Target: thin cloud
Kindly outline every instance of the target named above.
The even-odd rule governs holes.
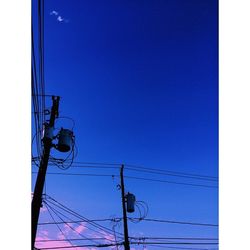
[[[59,13],[56,11],[54,10],[50,12],[50,15],[56,15],[56,17]]]
[[[61,22],[64,20],[61,16],[58,16],[57,19],[60,23]]]
[[[40,230],[40,233],[47,237],[49,234],[50,233],[46,230],[42,230],[41,232]]]
[[[86,230],[86,227],[83,225],[81,225],[77,227],[76,226],[75,230],[78,234],[81,233]]]
[[[55,16],[56,17],[56,21],[60,22],[61,23],[68,23],[69,21],[69,19],[65,19],[62,15],[60,15],[58,11],[54,10],[53,9],[50,13],[51,16]]]

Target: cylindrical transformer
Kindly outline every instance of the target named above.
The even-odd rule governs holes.
[[[57,145],[57,149],[61,152],[66,152],[70,151],[72,147],[73,137],[73,132],[71,130],[65,129],[62,128],[59,133],[58,143]]]
[[[127,212],[131,213],[135,211],[134,207],[135,201],[135,197],[132,193],[128,193],[127,196]]]

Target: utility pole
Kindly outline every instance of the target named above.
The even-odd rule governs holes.
[[[52,143],[53,135],[52,138],[48,137],[44,137],[44,148],[42,158],[41,158],[39,170],[37,178],[33,196],[32,205],[32,244],[31,248],[32,250],[36,248],[34,248],[36,235],[39,216],[40,210],[40,208],[42,204],[42,196],[45,179],[48,164],[50,153],[50,151],[53,145]],[[58,96],[59,97],[52,96],[53,105],[52,106],[50,115],[50,119],[48,125],[47,125],[49,129],[53,129],[55,121],[55,120],[58,116],[58,110],[60,97]]]
[[[123,174],[124,166],[122,163],[120,173],[121,180],[121,184],[122,200],[123,215],[124,229],[124,249],[126,250],[130,250],[129,242],[128,237],[128,232],[127,217],[125,203],[125,194],[124,185],[124,181]]]

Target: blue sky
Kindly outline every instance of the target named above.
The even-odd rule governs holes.
[[[85,162],[103,162],[133,164],[151,168],[214,176],[218,176],[218,17],[218,1],[176,0],[169,1],[45,1],[45,86],[46,94],[61,95],[60,108],[60,116],[68,116],[74,119],[75,125],[74,131],[78,150],[76,161]],[[125,179],[127,189],[135,194],[138,199],[147,202],[149,209],[148,217],[218,224],[218,189],[195,187],[129,179]],[[56,176],[48,175],[46,185],[48,194],[78,211],[88,218],[105,218],[112,215],[121,216],[120,192],[115,188],[120,178]],[[137,224],[129,223],[130,232],[136,235],[139,231],[145,234],[180,236],[191,236],[216,237],[217,231],[213,228],[199,228],[171,225]],[[118,170],[95,169],[87,168],[80,173],[111,174],[119,174]],[[125,170],[125,174],[139,177],[160,178],[151,174],[131,172]],[[195,182],[187,179],[161,176],[165,180],[177,180],[183,182]],[[70,126],[70,121],[61,119],[57,125]],[[52,101],[47,97],[46,103],[49,108]],[[81,172],[69,168],[68,172]],[[36,4],[32,12],[36,14]]]

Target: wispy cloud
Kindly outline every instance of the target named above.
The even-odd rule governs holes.
[[[55,235],[55,232],[52,232],[52,235],[49,235],[49,231],[45,230],[41,231],[39,231],[37,236],[36,239],[36,246],[38,249],[41,248],[52,248],[54,247],[59,249],[64,250],[63,248],[68,247],[74,247],[71,249],[78,250],[96,250],[96,248],[94,247],[77,247],[77,244],[69,240],[66,240],[72,238],[73,236],[76,232],[81,233],[85,232],[85,236],[88,236],[86,233],[87,228],[83,225],[81,225],[74,227],[74,231],[73,231],[66,225],[64,225],[63,229],[62,227],[62,232],[60,232]],[[105,235],[106,240],[103,241],[103,243],[111,243],[115,240],[114,236],[103,231],[99,232],[103,235]],[[100,234],[96,234],[91,232],[92,233],[89,233],[89,237],[100,237]],[[110,249],[113,250],[118,249],[114,246],[111,246]],[[135,250],[135,248],[131,248],[131,250]],[[70,233],[69,228],[71,231]],[[81,239],[81,237],[78,238]]]
[[[60,15],[58,11],[54,10],[53,9],[50,13],[51,16],[55,16],[56,17],[56,21],[60,22],[61,23],[68,23],[69,21],[69,19],[65,19],[62,15]]]
[[[56,239],[63,240],[66,238],[64,237],[65,236],[61,237],[58,234],[56,238],[50,237],[49,236],[49,231],[47,230],[43,230],[38,232],[38,236],[36,238],[36,246],[37,248],[50,247],[69,247],[74,246],[71,243],[66,240],[64,241],[50,241]]]
[[[69,241],[66,239],[76,238],[77,234],[79,236],[77,238],[82,239],[82,237],[96,238],[105,236],[105,240],[102,241],[102,243],[114,243],[115,241],[115,237],[114,235],[102,230],[100,230],[98,234],[98,232],[94,232],[88,228],[86,227],[86,223],[80,223],[77,225],[71,225],[65,224],[62,226],[60,226],[60,230],[52,230],[50,227],[50,231],[45,229],[40,229],[38,232],[36,239],[36,248],[58,247],[59,250],[61,246],[62,247],[75,247],[75,249],[74,250],[82,249],[83,250],[96,250],[96,248],[94,247],[84,247],[78,248],[73,241]],[[111,250],[115,250],[116,249],[115,245],[110,247]]]
[[[54,10],[50,12],[50,15],[56,15],[57,17],[58,13],[58,12]]]
[[[83,225],[79,225],[79,226],[75,228],[75,230],[78,234],[81,233],[86,230],[86,227]]]
[[[57,19],[60,23],[61,22],[64,20],[61,16],[58,16]]]
[[[45,236],[48,236],[49,234],[50,233],[46,230],[43,230],[39,232]]]

